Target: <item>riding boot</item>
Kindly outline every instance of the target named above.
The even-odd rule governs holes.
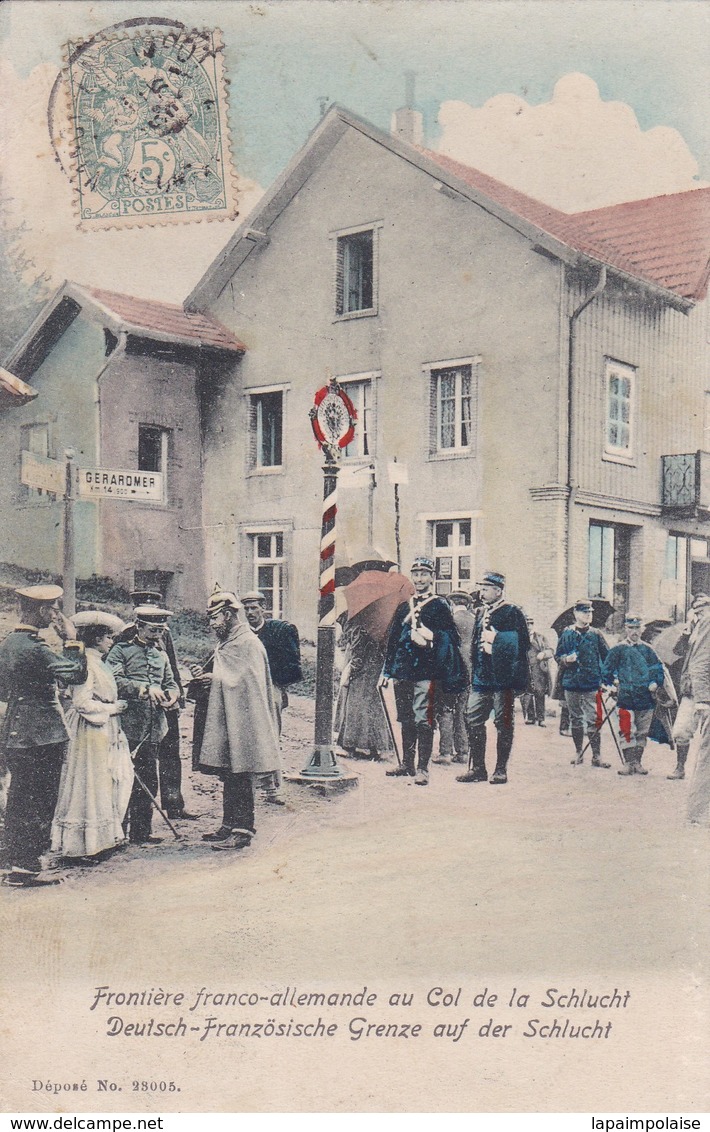
[[[415,776],[415,764],[417,737],[417,727],[415,722],[401,723],[401,730],[403,754],[403,760],[402,765],[390,770],[385,771],[387,777]]]
[[[493,784],[503,784],[507,783],[507,766],[512,748],[513,738],[513,729],[500,729],[497,733],[497,753],[496,766],[494,772],[489,781]]]
[[[622,776],[630,776],[634,774],[637,760],[637,747],[628,747],[623,749],[624,765],[617,773]]]
[[[572,761],[572,765],[580,765],[583,761],[583,755],[585,735],[583,728],[572,725],[571,732],[576,752],[576,756]]]
[[[462,782],[487,782],[488,778],[485,764],[486,742],[487,737],[485,725],[468,728],[469,740],[469,766],[466,774],[458,776],[456,780]]]
[[[635,749],[636,756],[634,766],[634,774],[647,775],[649,770],[642,766],[642,757],[644,752],[645,746],[637,746]]]
[[[611,764],[606,762],[601,762],[601,736],[599,731],[595,728],[589,737],[590,745],[592,753],[592,759],[591,764],[593,767],[609,769]]]
[[[676,748],[676,757],[677,761],[675,770],[666,777],[670,780],[675,780],[684,779],[685,775],[685,766],[689,749],[689,744],[685,743],[677,743]]]
[[[428,723],[418,723],[417,728],[418,756],[417,771],[415,779],[415,783],[419,785],[425,785],[428,783],[429,775],[428,769],[433,747],[433,728]]]

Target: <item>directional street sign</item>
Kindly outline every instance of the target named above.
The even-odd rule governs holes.
[[[21,483],[32,488],[64,496],[66,481],[66,471],[64,462],[51,459],[24,449],[21,454],[21,470],[20,477]]]
[[[80,499],[101,498],[142,501],[164,502],[164,473],[133,470],[118,470],[95,468],[81,468],[77,470],[78,476],[78,495]]]

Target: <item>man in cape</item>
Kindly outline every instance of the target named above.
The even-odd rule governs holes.
[[[242,605],[234,593],[223,591],[217,586],[210,597],[207,610],[211,627],[219,640],[212,659],[212,672],[201,674],[202,681],[209,684],[209,696],[198,767],[202,772],[220,775],[223,782],[223,818],[221,827],[213,833],[204,835],[204,839],[213,842],[212,849],[242,849],[249,845],[255,832],[253,777],[271,774],[279,769],[279,742],[274,691],[265,648],[242,617]]]

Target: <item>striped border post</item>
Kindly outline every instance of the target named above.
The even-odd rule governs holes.
[[[337,779],[343,775],[333,750],[333,680],[335,653],[335,554],[336,538],[338,465],[326,448],[326,462],[323,466],[324,482],[320,550],[318,624],[317,639],[315,718],[314,750],[308,765],[300,772],[306,777]]]

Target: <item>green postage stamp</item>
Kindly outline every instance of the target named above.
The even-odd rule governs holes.
[[[202,219],[228,219],[236,216],[236,178],[232,166],[227,119],[227,99],[223,71],[223,48],[220,34],[216,30],[172,28],[156,21],[155,26],[114,28],[85,41],[67,43],[65,73],[72,142],[71,173],[80,227],[86,230]]]

